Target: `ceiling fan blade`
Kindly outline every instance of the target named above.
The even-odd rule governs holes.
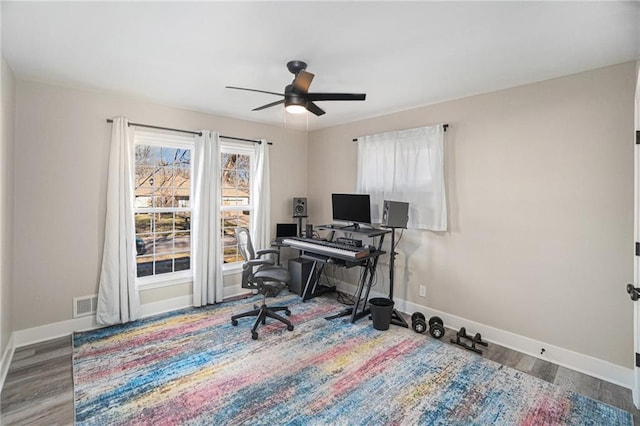
[[[296,76],[292,84],[292,90],[299,94],[304,94],[308,93],[309,87],[315,75],[304,70],[300,70]]]
[[[247,91],[263,93],[276,95],[279,96],[284,96],[284,94],[280,93],[273,92],[260,90],[256,89],[252,89],[239,87],[229,86],[224,86],[229,89],[234,89]]]
[[[310,101],[306,103],[306,109],[311,112],[317,116],[319,116],[325,114],[325,111],[320,108],[314,103]]]
[[[308,93],[306,97],[309,101],[364,101],[366,97],[366,94],[362,93],[361,94],[353,93]]]
[[[253,109],[252,111],[257,111],[261,110],[284,103],[286,101],[283,99],[258,107]]]

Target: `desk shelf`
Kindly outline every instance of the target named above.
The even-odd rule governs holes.
[[[363,227],[346,226],[342,225],[330,224],[328,225],[323,225],[317,226],[317,229],[321,230],[341,232],[348,233],[352,233],[366,236],[372,238],[387,234],[392,231],[389,229],[383,229]]]

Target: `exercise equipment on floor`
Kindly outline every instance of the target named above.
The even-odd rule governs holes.
[[[425,316],[420,312],[416,312],[411,316],[412,324],[412,329],[416,332],[421,334],[428,330],[430,335],[438,340],[444,336],[445,332],[442,319],[436,316],[431,317],[427,323]]]
[[[477,333],[472,337],[467,335],[465,327],[461,327],[459,331],[456,334],[456,339],[451,339],[451,343],[461,346],[466,349],[473,351],[479,354],[483,353],[481,349],[477,348],[476,345],[481,345],[488,348],[488,343],[482,340],[481,334]],[[465,339],[471,341],[471,345],[462,340],[460,339]]]

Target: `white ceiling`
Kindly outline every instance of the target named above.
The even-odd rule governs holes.
[[[166,104],[224,116],[312,130],[458,98],[539,81],[640,58],[640,2],[343,2],[67,2],[2,2],[2,54],[18,77],[77,87],[105,89]],[[282,105],[253,113],[250,109],[280,99],[273,95],[224,89],[227,84],[281,93],[293,78],[285,64],[294,58],[308,62],[307,71],[315,74],[310,92],[366,92],[365,102],[316,102],[328,113],[319,117],[309,114],[302,117],[285,114]]]

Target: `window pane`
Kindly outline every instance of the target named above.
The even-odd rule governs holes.
[[[137,210],[135,215],[136,237],[136,258],[139,277],[168,273],[180,270],[189,270],[191,250],[190,237],[190,210],[177,212],[161,210],[179,208],[190,209],[191,150],[166,146],[136,144],[135,153],[136,164],[135,187],[135,209],[150,208],[157,209],[154,213],[142,213]]]
[[[177,256],[174,263],[175,263],[175,271],[189,270],[190,268],[190,258],[189,256],[185,256],[181,257],[182,256]]]
[[[153,184],[154,167],[150,166],[136,166],[136,179],[135,183],[136,187],[151,187]]]
[[[140,277],[153,275],[153,256],[145,256],[136,258],[137,266],[137,276]]]
[[[176,232],[174,238],[175,252],[187,252],[187,256],[189,253],[191,248],[190,241],[190,232]]]
[[[249,228],[250,216],[249,212],[235,210],[233,211],[222,211],[222,223],[221,228],[223,251],[224,262],[229,263],[243,261],[242,257],[239,253],[235,236],[235,228],[239,226]]]
[[[251,207],[250,191],[251,179],[250,173],[252,156],[245,154],[229,152],[221,154],[221,190],[222,194],[221,207],[225,209],[221,211],[221,235],[224,263],[230,263],[244,261],[239,253],[235,236],[235,228],[240,226],[249,228]],[[238,208],[233,210],[226,210],[230,207]]]
[[[152,196],[153,192],[151,188],[136,188],[135,193],[135,201],[134,208],[144,208],[151,207],[153,202],[153,198]]]
[[[159,167],[154,174],[154,184],[153,186],[154,194],[153,207],[174,207],[173,202],[174,198],[173,187],[173,169],[166,167]]]
[[[167,233],[156,233],[154,250],[156,255],[168,253],[172,253],[174,251],[173,246],[174,241],[173,234]]]
[[[190,193],[191,189],[190,184],[190,169],[184,168],[175,168],[174,185],[174,191],[175,203],[174,203],[176,207],[186,208],[190,207]]]
[[[150,234],[137,234],[136,237],[136,255],[141,256],[147,254],[153,253],[153,236]]]
[[[174,213],[155,213],[154,216],[155,223],[154,224],[154,232],[157,233],[171,232],[174,228]]]
[[[191,162],[191,151],[187,149],[177,149],[178,153],[179,163],[182,166],[190,166]]]
[[[229,263],[238,262],[243,260],[239,252],[238,247],[237,241],[235,235],[235,227],[231,228],[222,228],[223,254],[223,259],[224,263]]]
[[[191,225],[190,222],[190,217],[191,213],[189,212],[180,212],[175,214],[175,228],[173,228],[177,231],[182,230],[190,230]]]
[[[154,162],[154,155],[152,146],[138,144],[135,148],[135,153],[136,165],[145,165],[152,166]]]
[[[250,223],[250,215],[248,211],[234,210],[229,211],[222,211],[222,228],[235,228],[239,226],[248,228]],[[231,229],[231,233],[234,233],[233,229]]]
[[[223,170],[222,175],[222,187],[223,189],[230,188],[235,188],[236,186],[237,178],[237,174],[235,170]]]
[[[233,169],[234,167],[236,154],[230,153],[222,153],[221,156],[221,169]]]
[[[156,275],[160,274],[164,274],[173,272],[173,257],[169,255],[165,255],[163,256],[156,256],[156,261],[154,262],[155,266],[155,271],[154,271]]]
[[[152,228],[151,223],[152,215],[148,213],[137,213],[134,217],[136,234],[146,233],[150,233]]]

